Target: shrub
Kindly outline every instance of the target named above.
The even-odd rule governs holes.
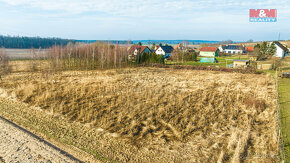
[[[157,55],[156,53],[152,53],[148,54],[147,53],[143,53],[141,56],[141,59],[139,63],[141,64],[148,63],[159,63],[163,64],[165,63],[164,60],[164,56],[162,55]]]

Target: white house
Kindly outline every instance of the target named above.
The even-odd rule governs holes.
[[[172,46],[161,46],[154,52],[158,55],[163,55],[165,59],[166,58],[173,56],[172,55],[172,53],[174,49]]]
[[[272,56],[276,57],[280,57],[281,58],[287,56],[288,56],[288,49],[279,42],[278,41],[274,41],[274,42],[271,42],[270,45],[273,43],[274,43],[274,44],[276,48],[276,53]]]
[[[218,52],[218,48],[214,47],[204,47],[200,49],[200,53],[199,56],[204,57],[218,57],[219,56]]]
[[[218,48],[218,49],[220,52],[224,52],[225,46],[227,45],[220,45]]]
[[[222,52],[232,54],[240,54],[245,53],[245,48],[244,46],[234,45],[220,45],[222,46],[218,46],[220,47],[218,48],[220,52]]]

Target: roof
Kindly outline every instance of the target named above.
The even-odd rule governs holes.
[[[201,57],[200,62],[205,63],[213,63],[217,62],[217,59],[215,58],[202,58]]]
[[[187,49],[187,52],[195,52],[195,50],[193,49]]]
[[[241,46],[237,45],[228,45],[224,47],[226,48],[224,49],[237,50],[241,50]]]
[[[179,44],[174,47],[174,49],[177,49],[183,46],[180,42]]]
[[[162,48],[165,53],[170,53],[174,50],[172,46],[160,46],[160,48]]]
[[[277,41],[272,42],[274,43],[279,47],[285,51],[288,51],[288,49],[279,42]]]
[[[249,60],[234,60],[232,61],[243,62],[249,62]]]
[[[225,50],[226,46],[227,45],[221,45],[220,47],[224,50]]]
[[[246,50],[249,51],[254,51],[254,47],[246,47]]]
[[[146,46],[135,45],[131,46],[131,48],[129,50],[130,53],[134,53],[134,52],[137,48],[141,54],[147,47],[150,51],[150,49]]]
[[[215,47],[204,47],[199,50],[201,51],[205,51],[212,52],[216,52],[217,50],[217,48]]]

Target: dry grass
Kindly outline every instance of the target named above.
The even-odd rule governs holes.
[[[153,68],[135,68],[131,69],[79,72],[81,71],[67,72],[46,76],[41,73],[32,75],[28,73],[14,74],[5,77],[0,87],[5,88],[9,94],[26,103],[39,107],[52,115],[64,117],[70,122],[80,122],[93,130],[107,133],[114,141],[118,140],[126,144],[115,145],[115,152],[106,154],[96,143],[95,148],[108,158],[121,161],[141,161],[149,162],[156,161],[165,162],[169,161],[181,162],[229,162],[249,161],[258,162],[274,162],[278,160],[278,145],[275,94],[275,87],[274,82],[269,76],[261,75],[200,71]],[[81,148],[87,149],[86,145]]]

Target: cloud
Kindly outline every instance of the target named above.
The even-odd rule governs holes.
[[[105,13],[109,15],[122,16],[130,16],[134,17],[147,16],[171,16],[191,14],[198,10],[198,12],[235,11],[236,14],[243,9],[247,8],[264,7],[278,7],[282,9],[282,10],[289,9],[289,5],[287,0],[282,0],[278,1],[268,0],[263,1],[259,0],[255,1],[248,0],[240,2],[235,0],[206,0],[202,1],[182,0],[116,0],[0,0],[0,1],[12,6],[19,6],[27,8],[33,8],[48,11],[54,11],[63,12],[69,14],[80,14],[88,12],[97,12]]]
[[[230,39],[248,39],[246,33],[253,33],[265,38],[269,36],[266,32],[285,31],[285,35],[289,35],[290,7],[289,0],[282,0],[278,1],[270,0],[245,0],[241,1],[237,0],[0,0],[0,19],[4,25],[0,26],[0,31],[16,33],[22,35],[26,33],[30,33],[30,35],[45,35],[72,38],[106,39],[110,38],[125,39],[143,39],[153,38],[158,39],[174,39],[178,38],[197,39],[211,39],[215,40]],[[278,22],[270,24],[258,23],[260,24],[249,23],[249,9],[256,9],[259,8],[278,9]]]

